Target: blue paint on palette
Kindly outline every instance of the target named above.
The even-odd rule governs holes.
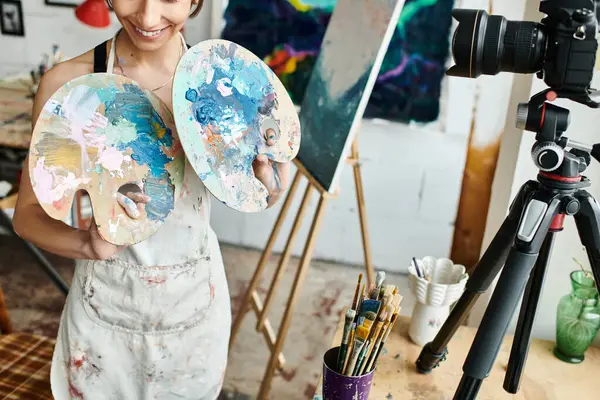
[[[217,151],[222,155],[223,160],[229,160],[229,173],[241,172],[252,173],[252,163],[263,140],[260,130],[260,122],[269,116],[276,105],[276,98],[273,87],[269,80],[269,76],[256,64],[246,65],[245,61],[235,56],[235,44],[228,48],[222,45],[212,47],[213,56],[218,58],[221,62],[212,64],[213,74],[210,80],[201,82],[197,87],[188,88],[185,94],[185,99],[192,103],[192,115],[195,121],[201,125],[209,128],[213,135],[220,136],[221,142],[212,141],[212,145],[218,147]],[[249,148],[250,152],[245,152],[240,147],[232,146],[219,146],[244,135],[244,146]]]
[[[149,170],[144,180],[144,192],[151,197],[151,202],[145,206],[149,220],[162,221],[173,211],[175,196],[175,188],[166,167],[173,159],[163,152],[165,148],[170,148],[173,143],[172,132],[166,125],[145,94],[138,86],[130,84],[123,84],[123,90],[119,90],[115,87],[100,88],[98,94],[105,104],[105,115],[111,124],[123,119],[135,125],[136,135],[135,139],[122,141],[116,143],[117,150],[124,151],[131,149],[132,153],[131,158],[139,164],[147,166]]]
[[[198,44],[186,52],[178,65],[173,85],[173,107],[175,120],[182,145],[195,171],[210,192],[219,200],[230,207],[240,211],[254,212],[266,209],[268,192],[265,186],[255,178],[252,165],[259,153],[276,162],[288,162],[298,153],[300,138],[300,125],[294,106],[281,83],[267,65],[250,52],[234,43],[221,40],[209,40]],[[273,129],[275,144],[267,145],[265,136],[268,129]]]

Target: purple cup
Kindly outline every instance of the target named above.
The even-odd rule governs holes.
[[[360,376],[345,376],[336,372],[337,361],[339,346],[326,351],[323,360],[323,369],[322,390],[323,400],[367,400],[371,389],[374,369],[368,373]]]

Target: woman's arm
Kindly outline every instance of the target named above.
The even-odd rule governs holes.
[[[79,259],[87,259],[92,257],[89,244],[89,233],[84,230],[75,229],[60,221],[54,219],[47,215],[40,205],[34,193],[31,185],[28,165],[29,157],[26,157],[19,188],[18,198],[13,219],[14,230],[20,237],[45,250],[65,257]],[[43,75],[35,97],[32,112],[32,130],[46,101],[65,83],[71,79],[72,74],[64,63],[56,66]]]

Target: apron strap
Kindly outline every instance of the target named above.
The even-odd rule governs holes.
[[[106,72],[107,68],[106,61],[107,63],[107,57],[106,53],[107,45],[107,41],[106,41],[95,47],[94,52],[94,73],[102,73]]]

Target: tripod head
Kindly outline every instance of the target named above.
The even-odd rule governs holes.
[[[558,98],[567,98],[593,108],[600,108],[600,103],[593,98],[600,99],[600,91],[591,89],[586,92],[572,92],[550,88],[538,93],[532,97],[528,103],[520,103],[517,108],[517,118],[516,126],[521,129],[536,133],[535,142],[531,150],[531,155],[535,165],[540,171],[541,176],[564,184],[575,179],[580,182],[581,175],[589,165],[593,156],[600,163],[600,143],[592,145],[575,141],[563,136],[570,123],[570,110],[550,103]]]

